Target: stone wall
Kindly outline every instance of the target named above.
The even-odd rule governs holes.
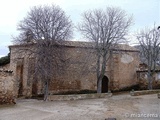
[[[122,90],[133,86],[138,84],[137,76],[136,71],[139,65],[139,52],[134,49],[134,48],[127,45],[123,45],[119,51],[114,51],[113,56],[112,54],[111,62],[109,62],[110,68],[109,66],[110,74],[110,86],[111,90],[116,91]]]
[[[96,80],[95,63],[96,59],[94,55],[93,56],[93,51],[92,51],[89,49],[79,48],[74,47],[74,48],[67,47],[65,48],[64,48],[66,52],[67,56],[66,60],[67,59],[68,60],[67,65],[63,70],[64,71],[61,75],[57,75],[59,76],[53,78],[53,82],[50,85],[50,91],[54,92],[63,91],[69,91],[86,90],[96,90]]]
[[[4,71],[0,70],[0,104],[13,103],[15,103],[16,94],[15,89],[15,79],[14,81],[12,71],[6,70]]]
[[[138,78],[138,81],[140,89],[144,90],[148,89],[148,85],[147,72],[145,71],[139,71],[137,72],[138,76],[137,74]],[[159,79],[160,72],[156,72],[156,74],[155,72],[152,78],[152,88],[155,89],[160,89],[160,77]]]
[[[10,64],[5,64],[7,65],[0,66],[0,70],[8,70],[10,68]]]

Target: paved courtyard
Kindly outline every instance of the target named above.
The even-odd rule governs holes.
[[[131,96],[128,94],[122,94],[118,95],[112,95],[114,96],[109,98],[93,99],[82,100],[64,101],[55,101],[45,102],[40,100],[30,99],[21,99],[17,100],[17,104],[15,105],[1,105],[0,108],[0,120],[104,120],[107,118],[117,118],[117,120],[160,120],[160,99],[157,98],[157,94],[150,95],[136,96]]]

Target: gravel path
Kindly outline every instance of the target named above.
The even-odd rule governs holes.
[[[157,98],[157,94],[150,95],[136,96],[131,96],[127,94],[123,94],[119,95],[114,95],[113,97],[100,99],[75,100],[71,101],[57,101],[45,102],[40,100],[30,99],[22,99],[18,100],[16,105],[1,105],[0,108],[0,120],[104,120],[107,118],[117,118],[117,120],[160,120],[160,99]]]

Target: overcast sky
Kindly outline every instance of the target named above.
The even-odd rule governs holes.
[[[91,9],[101,8],[105,9],[107,5],[108,6],[119,7],[125,10],[129,15],[133,15],[134,20],[134,24],[131,28],[131,32],[133,33],[139,29],[152,26],[153,26],[155,22],[157,25],[160,25],[160,0],[2,0],[0,4],[0,53],[0,57],[5,55],[9,52],[8,49],[8,45],[12,45],[12,39],[11,35],[16,36],[18,33],[16,29],[18,22],[24,18],[31,7],[36,5],[51,4],[59,5],[66,13],[72,20],[75,24],[80,21],[81,17],[81,13],[82,13],[87,10],[93,10]],[[82,37],[78,36],[74,36],[75,38],[73,39],[78,40],[84,39]]]

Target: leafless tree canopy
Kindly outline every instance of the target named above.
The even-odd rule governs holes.
[[[35,76],[41,79],[45,85],[44,87],[44,91],[45,97],[44,95],[44,100],[46,100],[48,95],[48,90],[49,84],[57,74],[61,74],[60,73],[65,65],[65,50],[64,52],[63,47],[61,44],[66,40],[72,37],[72,23],[70,19],[66,16],[64,11],[59,7],[54,5],[50,6],[45,5],[47,6],[36,6],[31,9],[28,13],[26,17],[18,24],[18,30],[21,32],[20,35],[14,38],[14,42],[17,44],[37,43],[35,44],[34,45],[34,49],[30,50],[30,49],[27,50],[34,54],[34,59],[35,59],[34,63],[34,68]]]
[[[152,89],[152,74],[155,72],[157,63],[159,63],[160,57],[160,31],[156,28],[155,27],[152,29],[146,29],[142,30],[137,34],[137,38],[139,42],[141,49],[141,57],[144,58],[143,61],[144,62],[148,64],[148,89]]]
[[[35,53],[36,62],[35,67],[37,74],[41,76],[41,78],[44,78],[44,81],[47,78],[48,78],[51,79],[58,75],[56,74],[61,74],[63,67],[65,67],[66,58],[65,55],[64,51],[61,45],[57,44],[54,43],[54,42],[47,40],[40,40],[42,41],[37,44],[36,45],[36,55]],[[43,77],[46,77],[46,78],[45,78]]]
[[[101,43],[103,43],[105,48],[107,46],[108,46],[111,44],[123,42],[121,41],[125,39],[126,38],[124,38],[128,31],[128,29],[131,23],[132,18],[131,17],[127,17],[126,12],[118,8],[112,8],[108,7],[106,10],[106,11],[101,10],[101,9],[90,11],[88,11],[83,14],[83,21],[79,25],[79,29],[84,36],[85,37],[90,40],[100,44]],[[105,42],[106,44],[104,44]]]
[[[21,32],[19,36],[15,38],[14,37],[14,42],[18,43],[22,43],[32,41],[33,39],[36,40],[44,39],[51,40],[65,40],[69,39],[72,35],[72,23],[70,19],[66,16],[64,11],[58,6],[52,5],[53,6],[49,6],[45,5],[47,6],[36,6],[32,8],[31,9],[28,13],[26,17],[18,24],[18,30]]]
[[[84,36],[84,37],[93,42],[95,42],[95,46],[97,54],[97,74],[98,88],[97,92],[101,92],[101,82],[103,77],[105,73],[106,65],[109,55],[109,49],[114,46],[120,43],[124,42],[125,38],[126,33],[127,34],[129,26],[131,25],[132,18],[131,17],[127,17],[127,14],[122,10],[118,8],[108,7],[107,8],[105,11],[100,9],[96,10],[88,11],[83,14],[83,18],[82,22],[78,25],[78,28],[80,31]],[[100,59],[102,60],[102,64],[100,63]]]

